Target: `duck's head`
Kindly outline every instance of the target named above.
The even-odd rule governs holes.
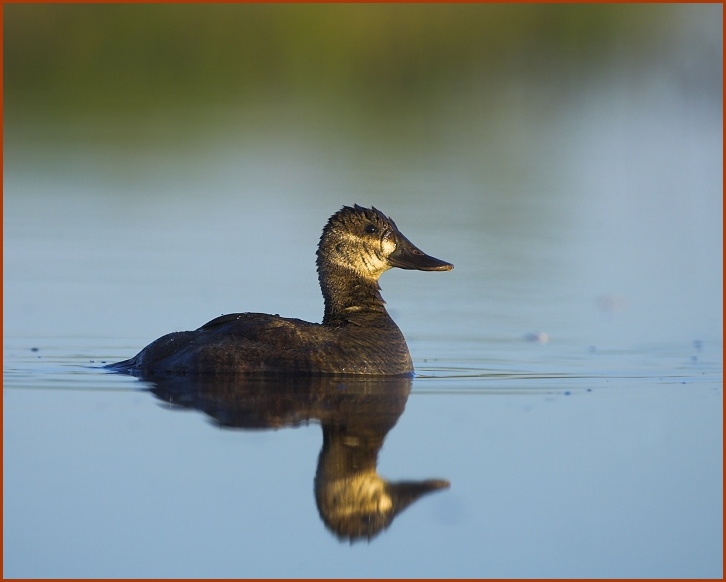
[[[341,269],[350,271],[360,277],[376,281],[383,272],[393,267],[405,269],[428,271],[447,271],[453,269],[453,265],[428,255],[421,251],[402,234],[393,221],[375,208],[365,208],[355,205],[351,207],[345,206],[330,218],[323,231],[317,253],[317,264],[319,270]]]

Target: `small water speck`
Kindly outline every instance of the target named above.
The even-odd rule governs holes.
[[[597,305],[600,311],[612,313],[624,311],[628,306],[628,300],[622,295],[604,294],[597,298]]]
[[[39,350],[40,349],[36,347],[32,347],[31,350],[33,352],[38,352]]]

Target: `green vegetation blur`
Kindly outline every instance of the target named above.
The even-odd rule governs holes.
[[[6,115],[82,116],[113,111],[116,116],[181,107],[242,107],[256,103],[313,102],[322,107],[334,103],[355,110],[405,111],[415,102],[418,107],[455,91],[493,91],[512,74],[577,82],[581,71],[619,53],[631,58],[658,49],[659,39],[665,39],[677,13],[673,5],[650,5],[332,4],[102,5],[6,4],[4,8],[4,90]]]

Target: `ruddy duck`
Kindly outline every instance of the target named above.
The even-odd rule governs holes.
[[[110,370],[146,376],[165,374],[289,374],[308,375],[333,374],[412,375],[413,366],[405,338],[385,309],[378,282],[382,273],[393,267],[426,271],[449,271],[454,265],[425,254],[410,242],[399,230],[393,221],[375,208],[345,207],[331,217],[323,230],[317,252],[317,269],[325,306],[322,324],[260,313],[231,314],[220,316],[194,331],[170,333],[151,343],[133,358],[109,366]]]

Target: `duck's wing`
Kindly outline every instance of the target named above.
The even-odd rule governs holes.
[[[318,323],[311,323],[307,321],[263,313],[231,313],[216,318],[200,327],[195,333],[199,341],[203,343],[221,341],[229,341],[233,339],[250,341],[262,346],[267,346],[271,349],[309,348],[325,340],[329,334],[325,328]]]
[[[267,342],[272,336],[281,339],[287,336],[291,339],[295,338],[299,343],[302,335],[313,334],[321,328],[320,324],[316,324],[297,319],[285,318],[275,315],[259,313],[239,313],[223,315],[212,320],[196,330],[201,336],[210,334],[220,336],[229,335],[250,340]]]
[[[255,321],[262,322],[266,319],[274,316],[258,313],[233,313],[219,316],[200,327],[197,331],[219,331],[226,327],[233,326],[244,325],[245,323],[250,324]]]

